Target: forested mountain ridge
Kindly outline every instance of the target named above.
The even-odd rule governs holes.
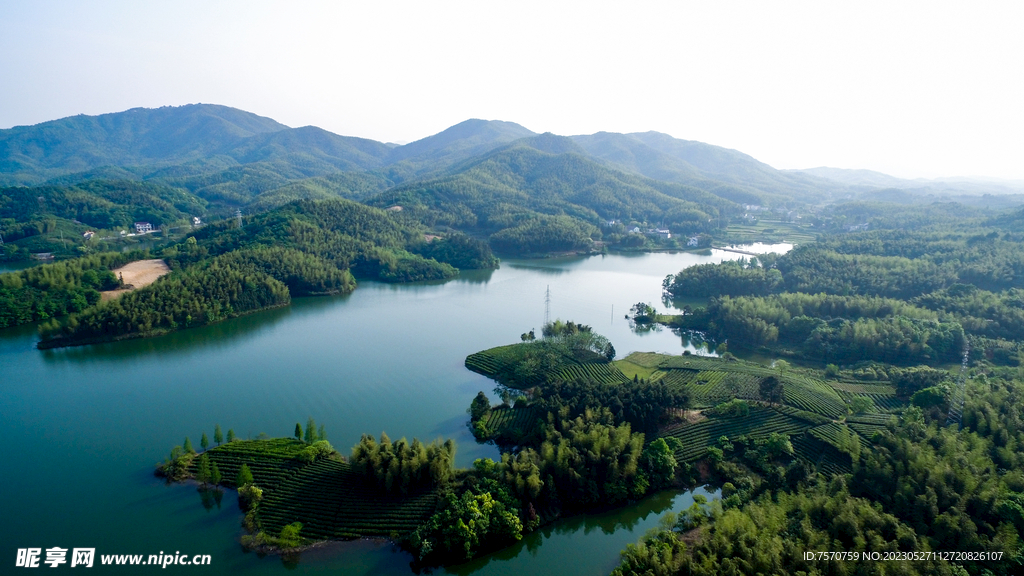
[[[938,178],[930,179],[925,178],[905,179],[870,170],[819,167],[801,170],[783,170],[784,173],[801,173],[828,180],[848,186],[854,191],[883,190],[890,193],[896,190],[909,197],[917,197],[925,200],[929,197],[949,197],[990,195],[994,196],[1017,195],[1024,194],[1024,181],[971,177]]]
[[[779,171],[741,152],[700,142],[678,139],[663,133],[650,132],[622,134],[604,132],[571,137],[591,155],[606,161],[615,167],[656,179],[686,184],[709,191],[739,203],[760,204],[783,204],[796,200],[800,202],[822,202],[830,199],[840,192],[845,192],[846,185],[802,173]]]
[[[487,153],[498,147],[513,141],[536,135],[532,131],[512,122],[471,119],[455,125],[439,133],[392,149],[387,159],[389,166],[386,172],[389,177],[397,181],[440,171],[465,159]]]
[[[346,198],[385,208],[401,205],[407,215],[440,233],[452,229],[491,239],[495,248],[509,253],[540,255],[555,252],[584,251],[605,245],[632,249],[681,247],[691,235],[703,233],[736,242],[728,228],[746,228],[743,234],[774,241],[759,220],[794,222],[808,235],[866,224],[854,209],[822,206],[839,198],[846,202],[862,199],[919,206],[931,198],[917,193],[857,187],[797,171],[778,171],[741,152],[652,132],[565,137],[534,132],[513,122],[473,119],[404,146],[338,135],[313,126],[291,128],[266,118],[224,106],[199,104],[67,118],[32,126],[0,130],[0,185],[9,185],[0,202],[0,231],[13,243],[0,254],[1,259],[27,259],[31,253],[52,252],[63,258],[90,249],[81,236],[92,229],[108,239],[135,220],[158,225],[190,223],[194,216],[206,221],[232,216],[237,208],[251,216],[296,200]],[[174,210],[143,211],[137,206],[112,216],[117,201],[98,193],[92,181],[151,183],[148,195],[165,200],[174,196]],[[967,203],[985,209],[1002,209],[1024,202],[1024,195],[978,196]],[[72,197],[75,208],[44,202],[27,214],[25,198]],[[674,239],[653,232],[653,228],[669,229]],[[26,183],[38,188],[15,190]],[[152,197],[141,204],[154,208]],[[96,209],[108,214],[96,219]]]
[[[710,221],[739,207],[732,202],[695,188],[650,179],[613,170],[575,152],[578,147],[569,139],[552,135],[543,135],[514,142],[487,155],[462,163],[444,177],[401,185],[368,200],[369,204],[385,208],[398,206],[430,226],[444,226],[478,234],[489,234],[511,252],[529,253],[578,249],[586,245],[589,238],[600,239],[599,229],[611,220],[636,220],[655,223],[696,232],[708,229]],[[538,232],[537,222],[564,230],[561,238],[546,248],[534,242],[514,241],[510,238]],[[565,216],[575,220],[569,231]],[[551,153],[537,148],[556,151]]]
[[[108,166],[127,166],[158,163],[180,163],[213,155],[245,138],[256,134],[280,131],[288,128],[274,120],[225,106],[198,104],[154,109],[137,108],[122,112],[92,116],[80,115],[29,126],[20,126],[0,131],[0,176],[6,184],[37,184],[50,177]]]

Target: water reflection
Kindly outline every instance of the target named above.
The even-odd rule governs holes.
[[[692,330],[686,330],[673,328],[672,332],[680,337],[684,350],[698,356],[717,357],[720,355],[716,352],[717,342],[712,339],[707,337],[703,332]]]
[[[135,339],[115,342],[46,350],[40,351],[46,364],[87,364],[134,359],[145,356],[169,357],[189,354],[199,348],[205,351],[233,348],[246,341],[255,339],[274,326],[289,318],[300,318],[321,314],[325,309],[345,301],[350,295],[296,298],[291,305],[246,315],[207,326],[177,331],[159,337]]]
[[[555,276],[559,276],[570,272],[570,270],[563,268],[538,264],[529,264],[520,261],[506,264],[511,268],[517,270],[523,270],[535,272],[546,275]]]
[[[446,568],[444,572],[461,576],[469,575],[530,573],[538,575],[547,574],[607,574],[617,564],[619,551],[642,536],[644,532],[659,525],[661,517],[668,512],[679,512],[691,506],[695,493],[704,496],[710,500],[718,496],[718,491],[710,491],[705,488],[698,488],[690,492],[660,492],[630,506],[599,513],[565,518],[525,536],[521,541],[511,546],[461,565]]]
[[[0,263],[0,274],[10,272],[15,272],[38,265],[39,262],[8,262]]]
[[[199,487],[198,490],[203,507],[209,512],[215,507],[220,510],[224,493],[223,489],[207,487],[208,488]]]

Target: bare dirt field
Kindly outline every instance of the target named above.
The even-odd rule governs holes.
[[[102,301],[111,300],[130,290],[144,287],[150,285],[162,276],[170,272],[170,269],[162,259],[152,259],[133,262],[112,271],[114,275],[124,279],[125,288],[101,292]]]

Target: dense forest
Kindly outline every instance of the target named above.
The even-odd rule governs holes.
[[[99,255],[29,269],[20,273],[0,276],[4,300],[21,295],[23,303],[11,306],[1,318],[10,325],[51,318],[40,326],[41,348],[159,334],[178,329],[204,325],[243,314],[289,303],[292,296],[347,293],[355,289],[356,276],[392,282],[446,279],[459,274],[453,263],[465,268],[495,267],[498,263],[485,242],[458,234],[428,240],[422,227],[399,216],[343,199],[298,201],[242,222],[241,228],[232,220],[206,226],[182,242],[168,245],[154,255],[163,258],[174,271],[153,284],[100,304],[98,290],[117,285],[109,269],[139,258],[137,254]],[[61,322],[51,317],[65,314],[71,314]]]
[[[1019,293],[1024,286],[1024,263],[1018,246],[1024,238],[1014,231],[1015,215],[991,219],[976,218],[952,223],[941,211],[929,225],[922,222],[907,227],[822,236],[817,242],[798,247],[784,255],[768,255],[746,261],[692,267],[665,278],[664,287],[670,298],[710,297],[708,305],[674,319],[678,326],[709,331],[715,337],[748,347],[767,347],[827,362],[850,363],[860,359],[900,363],[955,361],[967,338],[974,342],[973,354],[1015,363],[1024,312]]]
[[[62,262],[29,268],[16,273],[0,274],[0,328],[44,320],[82,311],[100,301],[100,291],[119,287],[119,280],[110,270],[132,261],[146,258],[147,254],[143,252],[104,253]]]

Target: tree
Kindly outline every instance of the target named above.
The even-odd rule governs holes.
[[[474,422],[479,421],[490,409],[490,405],[489,400],[482,390],[480,391],[473,400],[468,411],[471,416],[471,421]]]
[[[196,480],[200,482],[205,487],[211,478],[210,460],[207,454],[203,453],[200,457],[197,467],[196,476]]]
[[[252,474],[247,464],[243,463],[239,470],[236,480],[236,486],[240,488],[253,483],[254,479]]]
[[[294,435],[296,439],[301,440],[303,439],[303,432],[302,427],[300,423],[296,423],[295,428]]]
[[[209,440],[207,436],[204,431],[201,437],[201,446],[204,451],[209,447]]]
[[[658,488],[670,485],[674,478],[677,463],[672,450],[662,437],[647,445],[643,452],[641,458],[645,469],[649,475],[653,487]]]
[[[850,403],[850,410],[855,414],[865,413],[871,411],[874,407],[874,403],[870,398],[863,396],[857,396],[852,399]]]
[[[236,438],[236,436],[233,430],[234,429],[229,429],[227,435],[227,441],[229,442],[233,442]]]
[[[783,398],[783,384],[776,376],[768,376],[762,380],[759,386],[759,392],[762,400],[771,403],[780,403]]]
[[[612,344],[608,342],[604,350],[604,354],[607,360],[610,361],[614,360],[615,356],[616,356],[616,352]]]
[[[219,485],[222,480],[222,475],[215,461],[211,465],[211,483],[215,485]]]
[[[318,428],[317,435],[317,441],[326,441],[327,439],[324,425],[320,424]]]
[[[314,443],[317,439],[316,434],[317,432],[315,420],[311,417],[308,417],[305,433],[305,439],[306,443],[310,444]]]
[[[224,439],[221,428],[218,423],[215,427],[214,436],[214,440],[218,445],[222,444]]]
[[[188,437],[186,437],[183,444],[183,450],[187,453],[195,453],[195,451]]]
[[[286,526],[281,529],[279,541],[286,547],[295,547],[301,544],[300,532],[303,526],[302,522],[295,522]]]

